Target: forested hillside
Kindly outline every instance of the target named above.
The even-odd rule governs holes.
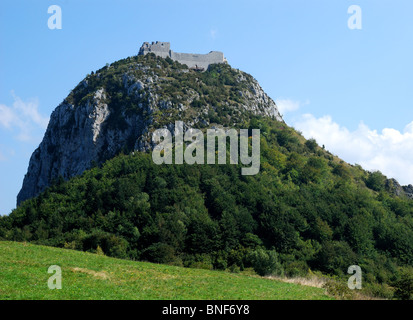
[[[309,269],[340,276],[346,274],[348,266],[356,264],[362,267],[365,281],[371,284],[375,294],[387,296],[391,294],[387,286],[398,280],[402,274],[410,270],[413,260],[413,201],[393,195],[386,190],[386,179],[379,173],[368,173],[358,166],[351,166],[334,157],[311,140],[306,141],[292,129],[277,121],[261,118],[251,120],[251,127],[261,128],[261,172],[255,176],[242,176],[238,165],[155,165],[149,153],[122,154],[108,161],[101,167],[96,167],[67,182],[61,180],[38,197],[25,202],[8,216],[0,219],[0,237],[5,240],[32,241],[36,243],[94,252],[101,249],[108,256],[194,267],[237,270],[252,266],[261,274],[274,274],[291,276],[306,275]]]

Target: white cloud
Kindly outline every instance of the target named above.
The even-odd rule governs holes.
[[[309,102],[307,99],[307,101],[303,103],[299,101],[295,101],[290,99],[277,99],[275,102],[278,108],[279,112],[283,115],[284,115],[289,112],[292,112],[297,110],[303,106],[304,106],[310,103]]]
[[[216,37],[218,32],[217,29],[211,29],[210,32],[210,37],[213,39],[217,38]]]
[[[46,129],[50,118],[41,115],[38,110],[38,102],[36,98],[25,102],[13,93],[12,94],[14,100],[13,105],[10,107],[0,103],[0,127],[12,130],[17,130],[18,133],[16,137],[18,140],[25,141],[32,141],[32,132],[36,129]]]
[[[12,123],[16,121],[15,116],[11,108],[8,107],[0,104],[0,124],[4,127],[6,128],[10,128]]]
[[[413,184],[413,122],[407,125],[403,132],[390,128],[386,128],[378,132],[361,123],[356,130],[351,131],[335,122],[330,116],[325,116],[317,118],[310,114],[304,114],[300,119],[294,123],[294,127],[302,132],[306,138],[315,138],[320,145],[325,145],[326,149],[330,151],[349,163],[358,163],[368,170],[379,170],[390,178],[395,178],[403,185]]]

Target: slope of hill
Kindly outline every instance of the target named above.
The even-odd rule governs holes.
[[[0,242],[0,300],[17,299],[94,299],[98,300],[105,299],[139,299],[143,300],[162,299],[178,300],[183,299],[196,300],[200,299],[211,300],[263,300],[286,299],[315,299],[320,300],[331,299],[321,289],[285,283],[259,277],[216,271],[193,269],[139,262],[129,261],[70,250],[54,248],[14,242]],[[50,265],[57,265],[61,267],[62,273],[62,290],[49,290],[48,285],[48,279],[53,275],[47,272]]]
[[[316,141],[305,139],[282,121],[274,104],[251,76],[225,65],[213,65],[205,73],[198,73],[167,59],[147,55],[118,61],[90,75],[76,87],[54,114],[43,142],[32,156],[25,184],[30,190],[21,200],[34,195],[52,184],[35,198],[24,201],[8,216],[0,218],[0,239],[22,241],[94,252],[99,249],[109,256],[114,257],[220,270],[253,268],[260,274],[302,276],[313,270],[345,278],[350,265],[359,265],[363,272],[363,285],[379,296],[391,297],[393,293],[388,287],[406,273],[412,273],[413,257],[413,203],[394,180],[388,179],[379,172],[367,172],[359,166],[351,166],[317,145]],[[204,131],[212,126],[261,129],[261,170],[256,176],[241,176],[241,165],[155,165],[149,152],[151,132],[156,128],[171,126],[175,120],[182,120],[185,124]]]
[[[118,61],[88,75],[53,112],[43,140],[30,159],[29,167],[17,199],[18,204],[42,191],[60,176],[66,179],[79,174],[96,164],[100,164],[116,155],[121,151],[146,151],[152,146],[151,135],[154,129],[163,127],[172,128],[177,120],[184,121],[185,127],[204,128],[215,124],[232,127],[241,125],[248,121],[251,115],[262,115],[282,120],[274,101],[268,97],[253,77],[226,64],[212,65],[207,72],[201,73],[190,70],[184,65],[149,54],[145,56],[137,56]]]

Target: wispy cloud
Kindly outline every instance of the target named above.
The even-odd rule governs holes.
[[[216,39],[218,32],[218,30],[214,28],[212,29],[210,29],[210,36],[212,39]]]
[[[15,138],[21,141],[32,141],[32,132],[37,129],[46,129],[50,118],[41,115],[38,110],[38,106],[39,104],[37,99],[31,99],[27,101],[24,101],[12,92],[12,95],[14,99],[12,106],[8,106],[0,103],[0,127],[13,131],[17,131]]]
[[[379,132],[370,128],[363,123],[360,123],[357,129],[352,131],[334,121],[331,116],[328,115],[318,118],[310,114],[303,114],[301,119],[293,123],[294,127],[302,132],[306,138],[315,138],[321,146],[324,144],[326,148],[344,160],[350,163],[357,163],[369,170],[379,170],[389,177],[396,178],[401,184],[413,184],[413,122],[407,125],[402,132],[392,128],[386,128]]]
[[[302,102],[289,99],[277,99],[275,102],[278,108],[278,109],[282,115],[285,115],[286,113],[296,111],[302,107],[309,104],[309,101]]]

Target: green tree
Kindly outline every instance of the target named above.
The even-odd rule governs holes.
[[[305,143],[306,147],[311,151],[313,152],[317,150],[316,149],[318,145],[315,139],[312,138],[312,139],[307,140]]]
[[[413,300],[413,272],[411,271],[406,270],[402,272],[400,279],[395,282],[394,285],[396,289],[395,292],[395,296],[397,299],[406,300]]]
[[[273,250],[256,249],[250,253],[249,257],[248,257],[251,264],[254,270],[257,274],[261,276],[274,275],[283,275],[283,270],[281,265],[278,259],[277,251]]]
[[[366,185],[371,189],[376,191],[380,191],[384,190],[387,178],[379,171],[375,171],[370,173],[366,181]]]

